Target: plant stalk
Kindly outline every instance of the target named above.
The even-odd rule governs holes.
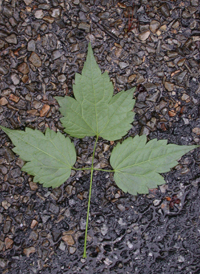
[[[87,257],[86,253],[87,241],[87,233],[88,229],[89,215],[90,207],[91,195],[92,187],[93,175],[94,167],[93,169],[94,159],[95,153],[97,141],[98,141],[98,137],[97,135],[93,151],[92,160],[91,170],[90,183],[89,193],[88,204],[87,214],[86,223],[85,236],[84,245],[84,249],[83,258],[86,258]]]
[[[90,168],[77,168],[71,167],[71,169],[77,171],[82,170],[80,171],[88,170],[92,170],[91,166]],[[114,172],[114,170],[110,170],[102,169],[93,168],[94,171],[98,171],[109,172]]]

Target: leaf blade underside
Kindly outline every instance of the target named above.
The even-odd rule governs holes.
[[[44,187],[57,187],[64,183],[70,176],[71,168],[74,164],[76,160],[76,153],[74,145],[71,141],[59,132],[56,133],[48,128],[46,130],[45,135],[39,131],[28,128],[24,131],[16,130],[12,130],[1,126],[1,128],[9,137],[12,141],[15,146],[16,147],[12,150],[19,155],[21,159],[27,162],[21,169],[29,174],[34,176],[34,182],[38,182],[44,185]]]
[[[150,188],[155,188],[159,185],[165,184],[164,178],[158,173],[164,173],[170,171],[171,168],[177,165],[179,159],[186,153],[193,149],[199,147],[195,145],[191,146],[182,146],[171,144],[167,144],[167,140],[160,140],[154,139],[146,143],[147,139],[145,135],[139,136],[138,135],[133,138],[130,137],[123,142],[122,144],[118,143],[116,147],[113,149],[110,160],[110,163],[114,170],[114,179],[116,183],[124,192],[128,192],[131,194],[136,195],[139,193],[148,193]]]
[[[106,71],[102,74],[94,57],[90,43],[89,42],[87,58],[82,71],[82,75],[76,73],[75,78],[75,83],[73,86],[73,90],[75,99],[68,96],[64,97],[55,97],[60,106],[60,111],[64,117],[61,120],[66,132],[72,136],[78,138],[82,138],[86,136],[99,136],[110,141],[119,139],[127,133],[131,128],[131,124],[135,114],[132,112],[135,102],[133,95],[135,88],[133,88],[125,92],[121,90],[117,95],[113,96],[113,85]]]

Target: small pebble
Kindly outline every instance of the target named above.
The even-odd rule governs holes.
[[[17,96],[13,94],[10,94],[9,99],[14,102],[17,103],[18,103],[20,98]]]
[[[50,110],[50,106],[46,104],[45,104],[40,111],[40,117],[43,117],[47,115]]]
[[[0,99],[0,105],[3,106],[8,104],[8,100],[4,97],[3,97],[1,98]]]
[[[150,31],[144,31],[146,32],[141,32],[143,33],[139,34],[139,38],[142,42],[143,41],[147,40],[150,34]]]
[[[5,39],[8,43],[13,44],[17,44],[18,40],[17,42],[17,38],[15,34],[12,34],[6,38]]]
[[[41,10],[37,10],[35,13],[35,18],[40,19],[42,19],[44,15],[43,11]]]
[[[200,135],[200,128],[196,127],[192,129],[192,132],[198,135]]]
[[[42,63],[40,57],[34,52],[33,51],[30,57],[29,60],[35,67],[41,67]]]
[[[20,81],[20,80],[17,74],[12,74],[11,77],[12,81],[14,85],[18,85]]]
[[[62,237],[62,240],[70,246],[75,244],[75,242],[72,236],[70,235],[66,235]]]
[[[35,247],[31,246],[33,247],[26,248],[23,250],[24,254],[28,257],[30,257],[31,254],[36,252],[36,251]]]

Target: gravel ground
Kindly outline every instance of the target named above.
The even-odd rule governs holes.
[[[200,144],[200,68],[200,4],[198,0],[184,1],[153,1],[77,0],[68,1],[60,0],[19,1],[13,0],[0,1],[0,124],[10,128],[23,130],[27,126],[44,132],[47,127],[63,132],[63,128],[59,120],[61,116],[55,96],[73,95],[72,87],[76,71],[81,72],[86,57],[88,42],[91,41],[95,56],[102,71],[108,71],[115,88],[115,92],[137,86],[135,111],[136,115],[132,128],[125,138],[139,134],[146,134],[149,139],[167,139],[171,143],[182,145]],[[73,172],[70,179],[57,189],[45,188],[32,182],[33,178],[20,170],[24,163],[12,152],[13,144],[1,130],[0,160],[0,273],[7,274],[29,273],[56,274],[73,273],[84,274],[111,273],[164,274],[168,273],[195,274],[200,273],[200,149],[193,151],[182,157],[177,166],[165,175],[166,184],[150,191],[148,195],[131,196],[120,191],[114,182],[112,174],[96,172],[94,174],[88,241],[87,260],[82,257],[90,173],[86,172]],[[95,139],[89,137],[80,140],[74,139],[78,156],[76,167],[81,167],[91,163],[91,155]],[[109,155],[117,142],[108,142],[100,138],[95,155],[95,163],[98,168],[109,167]]]

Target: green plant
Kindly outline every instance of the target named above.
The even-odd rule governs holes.
[[[100,171],[113,172],[116,183],[123,191],[135,195],[139,193],[148,193],[149,188],[156,188],[157,186],[165,183],[164,179],[159,173],[167,172],[177,164],[177,160],[184,154],[197,147],[196,145],[190,146],[180,146],[172,144],[167,145],[167,140],[152,140],[147,143],[147,139],[145,135],[141,136],[130,137],[120,143],[113,149],[110,160],[113,170],[107,170],[94,168],[94,159],[96,147],[99,137],[112,141],[120,139],[129,131],[134,117],[133,108],[135,101],[133,98],[134,88],[127,91],[122,91],[113,96],[113,86],[106,71],[102,74],[95,60],[90,43],[89,45],[87,58],[82,71],[82,75],[76,74],[73,88],[75,99],[70,97],[55,97],[62,108],[60,110],[63,116],[61,120],[66,132],[71,136],[78,138],[83,138],[86,136],[97,136],[93,150],[91,167],[78,169],[72,166],[76,163],[76,153],[74,145],[70,140],[59,132],[54,132],[47,127],[45,135],[39,131],[26,128],[25,131],[13,130],[1,126],[1,128],[10,138],[15,146],[13,151],[19,155],[21,159],[27,162],[21,169],[34,177],[34,182],[38,182],[44,185],[44,187],[58,187],[66,181],[70,176],[71,170],[90,170],[91,172],[88,204],[85,235],[85,240],[83,257],[86,258],[86,246],[90,204],[93,175],[94,170]]]

